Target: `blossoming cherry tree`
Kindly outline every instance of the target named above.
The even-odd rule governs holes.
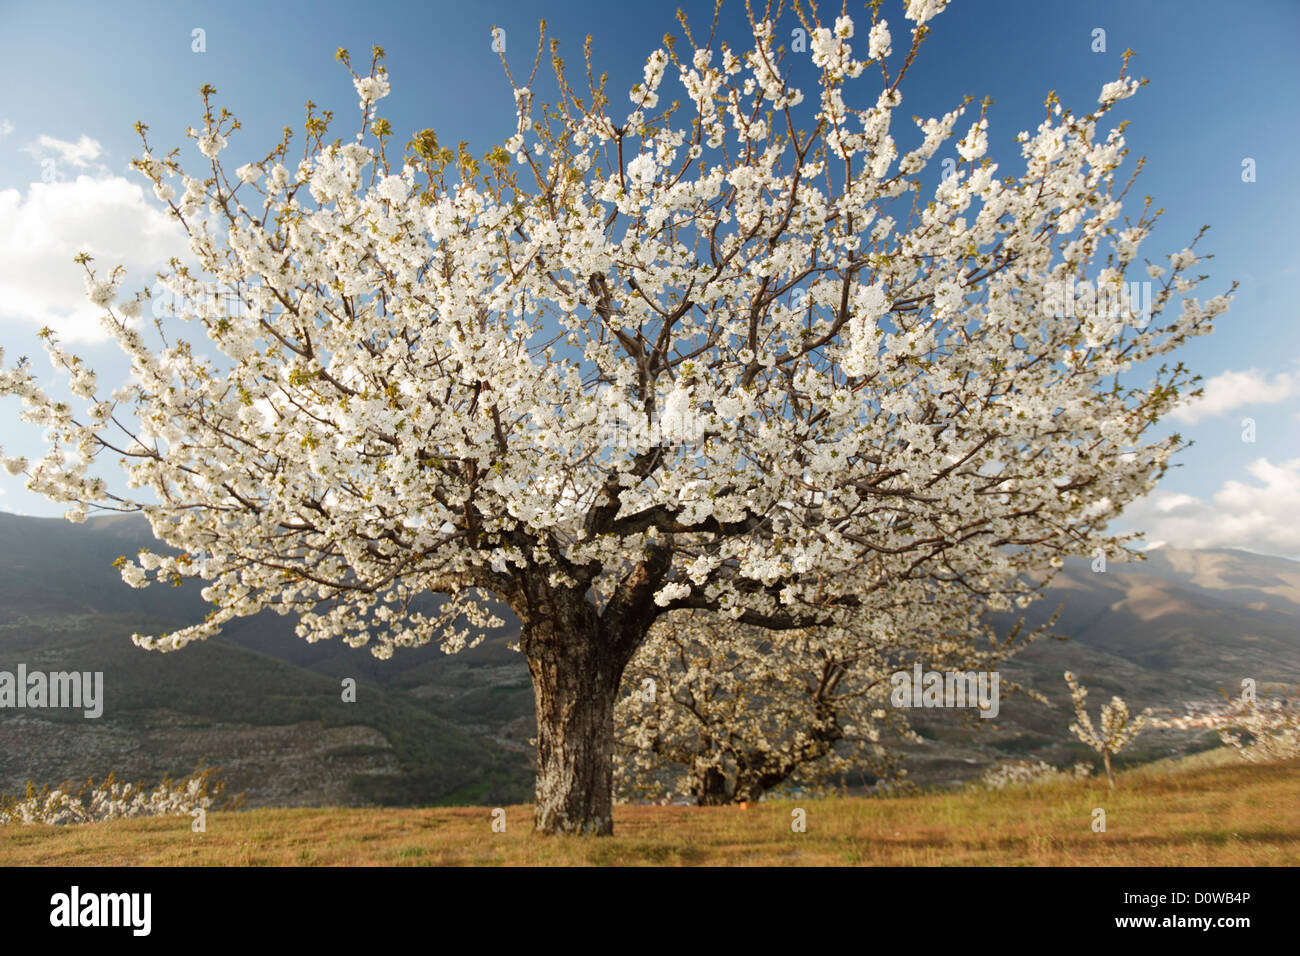
[[[131,364],[130,382],[112,389],[47,331],[48,357],[70,378],[71,400],[49,393],[25,360],[0,372],[0,393],[21,397],[24,419],[47,430],[48,454],[5,464],[79,520],[98,508],[142,513],[169,549],[122,562],[128,584],[202,579],[210,617],[168,634],[135,636],[139,646],[170,652],[218,633],[228,621],[267,610],[295,617],[300,637],[368,646],[378,655],[436,640],[452,651],[478,639],[501,601],[520,619],[538,719],[536,825],[541,831],[610,834],[614,705],[624,668],[660,614],[697,609],[772,630],[846,625],[892,608],[898,595],[962,589],[996,611],[1034,596],[1024,572],[1125,543],[1104,530],[1126,503],[1151,489],[1182,440],[1145,434],[1195,383],[1184,367],[1153,364],[1227,309],[1228,297],[1192,298],[1194,249],[1173,256],[1141,329],[1130,314],[1048,308],[1062,284],[1087,277],[1101,288],[1123,282],[1158,212],[1121,220],[1123,135],[1098,123],[1140,84],[1121,73],[1083,116],[1050,99],[1040,126],[1020,134],[1012,167],[991,161],[988,106],[907,121],[901,85],[943,0],[908,0],[909,44],[894,54],[893,25],[876,12],[864,44],[848,15],[827,26],[805,16],[811,59],[781,50],[778,23],[753,16],[747,50],[691,34],[651,52],[627,112],[617,114],[602,78],[573,88],[553,44],[557,103],[540,107],[528,81],[512,83],[518,131],[480,160],[424,131],[399,154],[378,104],[391,90],[380,50],[355,78],[361,122],[356,140],[326,139],[333,117],[309,104],[302,159],[289,158],[289,139],[230,173],[220,162],[239,123],[204,90],[200,173],[145,145],[135,164],[188,233],[191,254],[160,277],[179,306],[175,320],[142,321],[148,300],[83,259],[104,327]],[[957,171],[941,178],[925,173],[962,124]],[[234,311],[210,295],[214,286],[237,298]],[[658,428],[668,410],[689,429]]]

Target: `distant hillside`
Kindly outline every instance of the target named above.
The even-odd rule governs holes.
[[[1145,561],[1108,564],[1105,572],[1093,572],[1089,560],[1069,560],[1044,597],[1025,614],[1028,625],[1038,626],[1063,604],[1054,632],[1069,640],[1042,638],[1000,669],[1005,677],[1041,692],[1052,702],[1051,708],[1015,696],[1004,704],[994,727],[968,728],[945,711],[925,711],[918,722],[934,743],[910,750],[911,775],[923,783],[938,783],[975,776],[992,761],[1025,757],[1061,764],[1096,756],[1066,732],[1073,717],[1063,671],[1072,669],[1088,689],[1091,713],[1117,693],[1136,709],[1148,707],[1181,713],[1186,702],[1218,700],[1220,690],[1237,695],[1244,677],[1254,678],[1262,689],[1293,689],[1300,681],[1300,563],[1233,550],[1182,551],[1165,549],[1149,552]],[[1200,732],[1152,731],[1141,734],[1118,758],[1123,765],[1219,745],[1217,736]]]
[[[101,719],[87,720],[77,710],[0,710],[0,792],[14,792],[29,778],[47,783],[117,772],[120,777],[154,779],[165,773],[187,773],[200,761],[223,767],[232,789],[247,791],[250,805],[275,804],[456,803],[518,801],[532,794],[528,755],[522,744],[510,748],[443,716],[418,695],[385,691],[373,679],[375,659],[342,646],[352,667],[309,669],[294,660],[313,661],[287,619],[267,614],[234,624],[227,635],[166,655],[139,650],[129,641],[132,631],[154,633],[201,620],[207,609],[196,587],[132,589],[123,584],[111,561],[153,541],[144,522],[123,518],[97,519],[78,526],[56,519],[37,519],[0,514],[0,670],[12,671],[22,662],[31,670],[104,671],[106,705]],[[340,677],[356,677],[360,686],[355,704],[342,702]]]
[[[531,792],[532,696],[525,662],[509,645],[519,632],[513,619],[476,649],[449,657],[435,647],[401,651],[386,663],[338,642],[306,643],[293,635],[291,620],[268,614],[231,625],[222,637],[166,656],[142,651],[129,643],[132,630],[155,632],[200,620],[207,610],[195,587],[130,589],[110,564],[117,556],[156,544],[142,518],[94,518],[83,525],[0,514],[0,668],[104,670],[108,702],[103,719],[89,720],[60,711],[0,711],[0,791],[11,791],[30,778],[46,781],[108,773],[145,777],[189,771],[199,759],[225,767],[231,783],[255,804],[380,803],[502,803],[527,799]],[[1092,572],[1088,561],[1071,562],[1027,619],[1036,625],[1065,602],[1055,631],[1071,640],[1042,639],[1002,669],[1004,676],[1045,693],[1052,707],[1012,697],[996,721],[961,722],[951,712],[919,711],[916,724],[928,742],[909,749],[910,774],[922,784],[966,779],[1001,759],[1026,756],[1062,763],[1091,756],[1065,732],[1070,718],[1062,671],[1072,668],[1090,689],[1093,708],[1117,693],[1134,705],[1180,709],[1184,701],[1211,699],[1220,687],[1235,693],[1246,676],[1265,686],[1300,684],[1300,563],[1241,552],[1160,550],[1141,561]],[[1148,733],[1123,754],[1129,763],[1193,751],[1218,741],[1201,734]],[[340,700],[340,679],[357,678],[362,689],[355,705]]]

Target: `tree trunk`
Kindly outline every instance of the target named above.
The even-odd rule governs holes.
[[[612,835],[614,705],[626,659],[602,633],[595,610],[578,595],[551,598],[548,618],[525,621],[520,646],[527,658],[535,696],[537,724],[537,771],[534,825],[539,833]]]
[[[728,804],[732,802],[732,795],[727,792],[727,779],[724,773],[716,767],[709,767],[696,777],[695,788],[698,806],[711,806]]]
[[[1112,769],[1111,754],[1108,752],[1103,752],[1104,765],[1108,780],[1110,789],[1115,791],[1116,785]]]

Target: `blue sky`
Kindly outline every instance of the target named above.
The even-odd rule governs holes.
[[[9,364],[22,353],[44,361],[34,334],[42,323],[55,325],[91,365],[109,376],[120,367],[112,347],[74,337],[89,328],[72,254],[83,248],[129,267],[128,290],[147,285],[170,240],[157,205],[127,164],[139,147],[132,124],[145,121],[158,152],[186,143],[185,127],[199,122],[198,86],[210,82],[244,127],[231,146],[232,166],[265,153],[285,124],[299,127],[308,97],[352,124],[357,97],[333,50],[345,45],[359,61],[374,43],[385,47],[393,94],[381,104],[402,143],[417,129],[434,128],[445,145],[464,139],[478,155],[513,132],[512,96],[492,44],[491,27],[504,28],[507,58],[517,74],[531,68],[540,17],[575,68],[587,33],[594,37],[596,65],[619,91],[640,79],[641,64],[666,31],[681,36],[671,3],[623,5],[583,0],[458,3],[238,3],[0,4],[0,343]],[[1091,108],[1102,84],[1116,77],[1125,48],[1137,51],[1129,71],[1152,81],[1111,115],[1132,121],[1126,135],[1134,158],[1145,154],[1149,163],[1131,196],[1151,195],[1167,214],[1142,251],[1155,261],[1184,247],[1203,223],[1213,226],[1198,249],[1212,253],[1205,298],[1241,283],[1232,310],[1213,335],[1193,340],[1180,355],[1209,385],[1207,400],[1167,424],[1196,442],[1152,497],[1133,508],[1131,520],[1157,542],[1193,547],[1222,546],[1300,557],[1300,307],[1290,291],[1300,278],[1300,181],[1293,173],[1300,139],[1293,117],[1300,99],[1300,3],[1256,0],[1226,9],[1221,2],[1132,0],[956,0],[939,18],[904,86],[904,114],[939,115],[967,94],[992,96],[989,155],[1010,172],[1019,158],[1014,135],[1037,124],[1049,89],[1081,113]],[[5,455],[40,455],[40,433],[17,422],[18,403],[0,399],[0,443]],[[29,514],[60,515],[64,509],[24,490],[22,480],[0,472],[0,509]],[[729,0],[722,8],[722,35],[738,41],[747,35],[743,1]],[[907,35],[901,0],[886,0],[881,13],[892,23],[896,61]],[[693,26],[707,33],[712,3],[682,3]],[[870,13],[853,3],[861,45]],[[1254,420],[1254,442],[1242,441],[1244,418]],[[1254,160],[1255,182],[1242,181],[1246,159]],[[193,30],[202,29],[205,52],[194,52]],[[1105,52],[1093,52],[1097,29],[1105,30]]]

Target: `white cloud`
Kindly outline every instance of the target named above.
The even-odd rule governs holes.
[[[1204,395],[1179,407],[1169,414],[1172,419],[1189,424],[1194,424],[1206,418],[1225,413],[1239,407],[1275,403],[1300,393],[1300,375],[1278,373],[1270,381],[1266,373],[1254,368],[1243,371],[1227,371],[1204,382]]]
[[[37,157],[52,154],[57,158],[67,163],[83,168],[89,167],[91,163],[103,155],[103,145],[83,133],[75,143],[41,134],[35,143],[23,148]]]
[[[9,135],[14,132],[15,128],[13,124],[7,119],[0,120],[0,137]]]
[[[1130,529],[1144,532],[1147,542],[1185,549],[1212,548],[1237,548],[1261,553],[1300,558],[1300,457],[1277,465],[1262,457],[1249,464],[1246,469],[1254,484],[1232,479],[1224,483],[1209,502],[1188,494],[1157,491],[1124,510],[1124,522]]]
[[[117,176],[92,177],[83,175],[71,182],[31,183],[25,197],[17,190],[0,190],[0,317],[51,326],[66,339],[96,340],[106,337],[98,322],[101,313],[85,299],[84,269],[72,261],[77,252],[86,251],[94,257],[93,267],[103,276],[119,263],[128,268],[123,293],[153,284],[153,275],[174,255],[185,256],[184,230],[151,201],[139,185]]]

